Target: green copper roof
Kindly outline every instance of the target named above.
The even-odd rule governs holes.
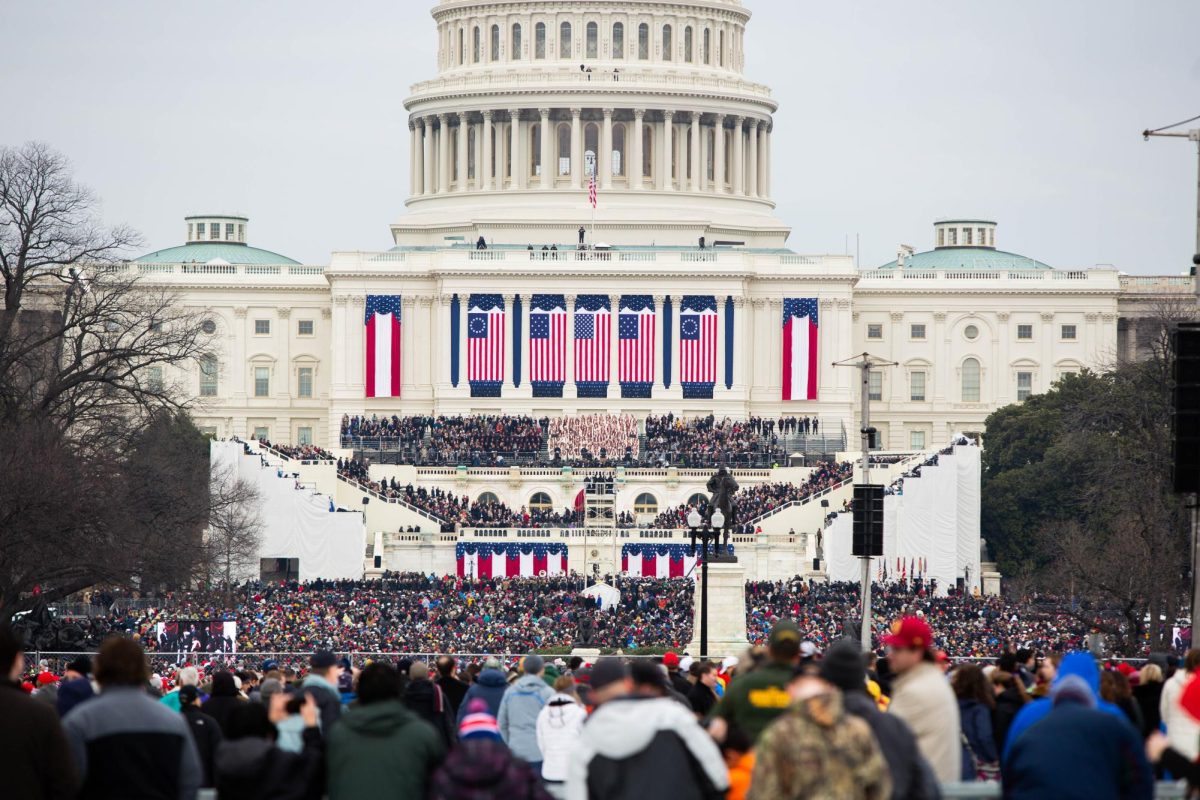
[[[135,259],[136,262],[149,263],[207,263],[217,259],[231,264],[296,265],[301,263],[277,253],[242,244],[215,242],[211,243],[192,243],[152,252]]]
[[[1046,270],[1053,269],[1049,265],[1021,255],[989,248],[975,247],[943,247],[929,251],[921,252],[905,258],[904,270]],[[881,266],[880,269],[895,269],[898,263],[894,260]]]

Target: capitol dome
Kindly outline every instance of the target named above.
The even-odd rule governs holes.
[[[980,219],[947,219],[935,222],[935,246],[933,250],[918,252],[902,247],[897,259],[882,265],[880,269],[984,271],[1007,271],[1052,270],[1052,266],[1025,256],[997,249],[995,245],[996,221]]]
[[[134,259],[135,263],[210,264],[216,266],[243,265],[300,265],[298,261],[271,251],[250,246],[246,243],[247,217],[234,215],[195,215],[186,217],[187,235],[185,244],[151,252]]]
[[[436,77],[414,85],[404,105],[409,111],[411,178],[406,214],[391,227],[397,246],[427,246],[480,236],[499,244],[574,242],[578,225],[594,226],[594,237],[618,247],[635,244],[694,245],[698,237],[760,247],[782,247],[790,230],[774,216],[769,165],[775,103],[768,87],[744,78],[744,34],[751,13],[737,0],[659,0],[633,5],[615,0],[441,0],[432,11],[439,44]],[[595,210],[588,199],[593,175],[597,198]]]

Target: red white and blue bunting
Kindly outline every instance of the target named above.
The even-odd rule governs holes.
[[[627,543],[622,546],[622,571],[633,577],[657,577],[661,578],[693,576],[698,561],[689,544],[641,543]]]
[[[456,546],[457,573],[459,577],[486,579],[496,577],[527,577],[560,575],[567,572],[567,548],[564,542],[529,542],[495,543],[460,542]]]

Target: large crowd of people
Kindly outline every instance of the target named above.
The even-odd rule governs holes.
[[[398,451],[406,462],[424,466],[469,464],[475,466],[492,466],[514,461],[528,461],[540,458],[545,448],[546,431],[550,418],[535,419],[529,416],[500,415],[380,417],[376,415],[369,417],[344,415],[341,426],[342,446],[358,448],[375,446]]]
[[[602,414],[598,413],[555,417],[550,419],[547,429],[547,448],[551,456],[568,461],[592,462],[603,459],[610,460],[620,459],[637,460],[640,446],[637,418],[630,414]]]
[[[853,464],[849,462],[819,464],[803,483],[762,483],[739,489],[734,498],[736,507],[735,532],[748,534],[753,532],[755,527],[754,521],[788,503],[803,500],[834,486],[850,477],[853,471]],[[661,512],[649,527],[679,529],[688,528],[687,519],[693,507],[705,514],[707,503],[698,505],[684,504]]]

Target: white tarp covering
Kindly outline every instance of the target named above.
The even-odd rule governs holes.
[[[209,450],[212,463],[222,469],[233,468],[239,477],[249,480],[258,488],[261,498],[259,513],[263,528],[260,558],[298,558],[300,580],[361,578],[364,573],[365,535],[362,513],[357,512],[343,513],[331,512],[329,496],[296,489],[295,480],[289,476],[280,477],[280,468],[274,465],[265,466],[259,455],[244,455],[242,443],[213,441]],[[256,570],[246,578],[258,578]]]
[[[971,587],[979,586],[980,500],[980,458],[978,446],[956,446],[951,454],[939,456],[938,466],[922,466],[920,477],[904,478],[901,494],[885,496],[884,505],[884,564],[888,582],[899,580],[902,574],[911,580],[916,574],[937,580],[937,592],[941,595],[969,570]],[[851,555],[852,514],[839,514],[825,534],[825,554],[829,579],[833,581],[860,581],[861,561]],[[880,580],[881,560],[873,559],[871,566],[872,580]]]
[[[584,590],[583,594],[589,597],[595,598],[599,598],[601,610],[608,611],[615,607],[620,602],[621,592],[612,586],[605,583],[597,583]]]

